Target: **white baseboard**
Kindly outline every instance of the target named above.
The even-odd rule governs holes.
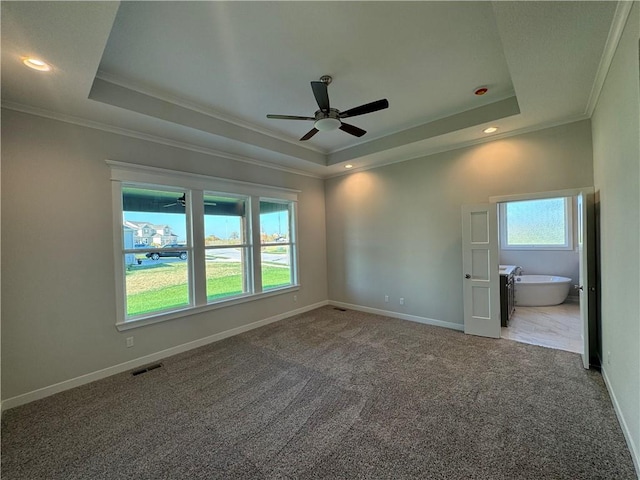
[[[602,364],[601,371],[605,384],[610,396],[617,417],[626,441],[629,448],[638,478],[640,478],[640,452],[631,435],[627,424],[620,408],[617,398],[608,378],[604,364]]]
[[[3,400],[0,404],[0,409],[5,410],[47,397],[51,395],[120,373],[181,353],[251,330],[324,306],[329,305],[328,300],[317,303],[286,312],[245,325],[228,330],[151,354],[77,377],[13,397]]]
[[[464,330],[464,325],[460,324],[423,317],[390,311],[358,305],[329,300],[329,304],[338,307],[360,311],[389,317],[401,319],[424,324],[442,327],[462,331]]]

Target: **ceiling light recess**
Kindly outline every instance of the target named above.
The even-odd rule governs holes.
[[[487,134],[496,132],[498,129],[497,127],[491,126],[493,127],[489,127],[483,130],[484,133],[488,133]]]
[[[39,71],[49,71],[52,69],[51,66],[42,60],[32,57],[22,57],[22,63],[26,66],[32,69]]]
[[[349,169],[353,168],[353,165],[352,164],[348,164],[344,166],[345,169]]]
[[[488,91],[488,87],[484,86],[480,86],[482,87],[476,87],[478,88],[474,89],[474,94],[477,96],[481,96],[487,93]]]

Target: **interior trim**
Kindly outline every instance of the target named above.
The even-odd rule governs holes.
[[[330,305],[342,308],[365,312],[398,319],[405,320],[428,325],[447,328],[460,331],[464,331],[464,325],[456,323],[407,314],[374,308],[331,300],[328,301]]]
[[[322,177],[326,179],[348,175],[358,172],[370,170],[399,163],[415,160],[442,153],[474,146],[529,133],[541,131],[546,129],[569,124],[589,119],[585,114],[580,114],[563,119],[555,122],[540,124],[486,137],[482,137],[453,145],[435,148],[422,152],[418,155],[407,158],[403,157],[366,166],[354,168],[350,170],[346,170],[342,169],[335,173]]]
[[[12,102],[2,102],[2,108],[71,124],[138,139],[177,148],[244,163],[303,176],[320,179],[325,177],[302,170],[278,165],[268,162],[225,152],[218,150],[189,143],[173,140],[120,127],[113,126],[99,122],[25,105]]]
[[[510,195],[494,196],[489,197],[489,203],[500,203],[513,201],[528,200],[563,197],[571,197],[581,194],[579,193],[590,194],[594,194],[596,189],[592,186],[587,186],[578,188],[539,192]]]
[[[142,86],[131,81],[127,80],[121,78],[103,71],[98,71],[96,78],[145,95],[151,96],[170,103],[189,109],[234,125],[279,139],[297,146],[301,146],[299,142],[270,130],[241,120],[232,116],[223,114],[211,108],[204,108],[200,105],[195,104],[176,96],[163,92]],[[327,152],[310,144],[304,144],[302,147],[316,152],[326,156]]]
[[[130,163],[106,159],[105,161],[111,169],[111,180],[126,182],[154,183],[191,188],[201,188],[205,190],[219,190],[223,192],[247,195],[258,195],[262,196],[277,195],[288,200],[297,201],[297,195],[301,190],[224,178],[203,174],[199,174],[175,170]],[[230,186],[234,188],[234,192],[227,192]]]
[[[1,406],[2,410],[13,408],[37,400],[123,372],[134,369],[147,364],[156,362],[162,359],[222,340],[275,322],[327,305],[326,300],[260,320],[241,326],[163,350],[122,363],[41,388],[3,400]]]
[[[604,83],[612,62],[631,10],[635,2],[631,1],[618,1],[605,46],[598,67],[592,88],[585,111],[585,113],[589,118],[592,116],[599,99]]]
[[[601,373],[606,387],[613,404],[614,410],[615,413],[620,425],[628,447],[630,451],[637,475],[640,479],[640,452],[635,444],[627,423],[625,419],[614,391],[608,378],[604,363],[601,366]]]
[[[326,166],[326,155],[306,148],[302,145],[281,140],[270,135],[245,128],[199,111],[126,88],[102,79],[96,78],[89,94],[90,100],[117,107],[202,132],[206,134],[225,138],[230,141],[248,145],[274,153],[306,161],[321,166]]]

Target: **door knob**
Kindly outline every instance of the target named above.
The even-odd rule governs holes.
[[[465,279],[470,279],[471,277],[471,275],[469,274],[465,274]]]
[[[583,291],[583,286],[581,285],[574,285],[574,289],[578,290]]]

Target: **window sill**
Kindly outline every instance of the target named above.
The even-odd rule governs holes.
[[[200,306],[189,307],[160,314],[138,318],[116,323],[116,328],[120,331],[124,331],[158,323],[185,317],[192,315],[197,314],[241,304],[274,296],[285,294],[299,290],[299,285],[292,285],[290,286],[275,289],[255,294],[248,294],[244,296],[236,297]]]
[[[505,246],[501,245],[500,248],[501,250],[510,251],[572,251],[574,250],[573,246]]]

